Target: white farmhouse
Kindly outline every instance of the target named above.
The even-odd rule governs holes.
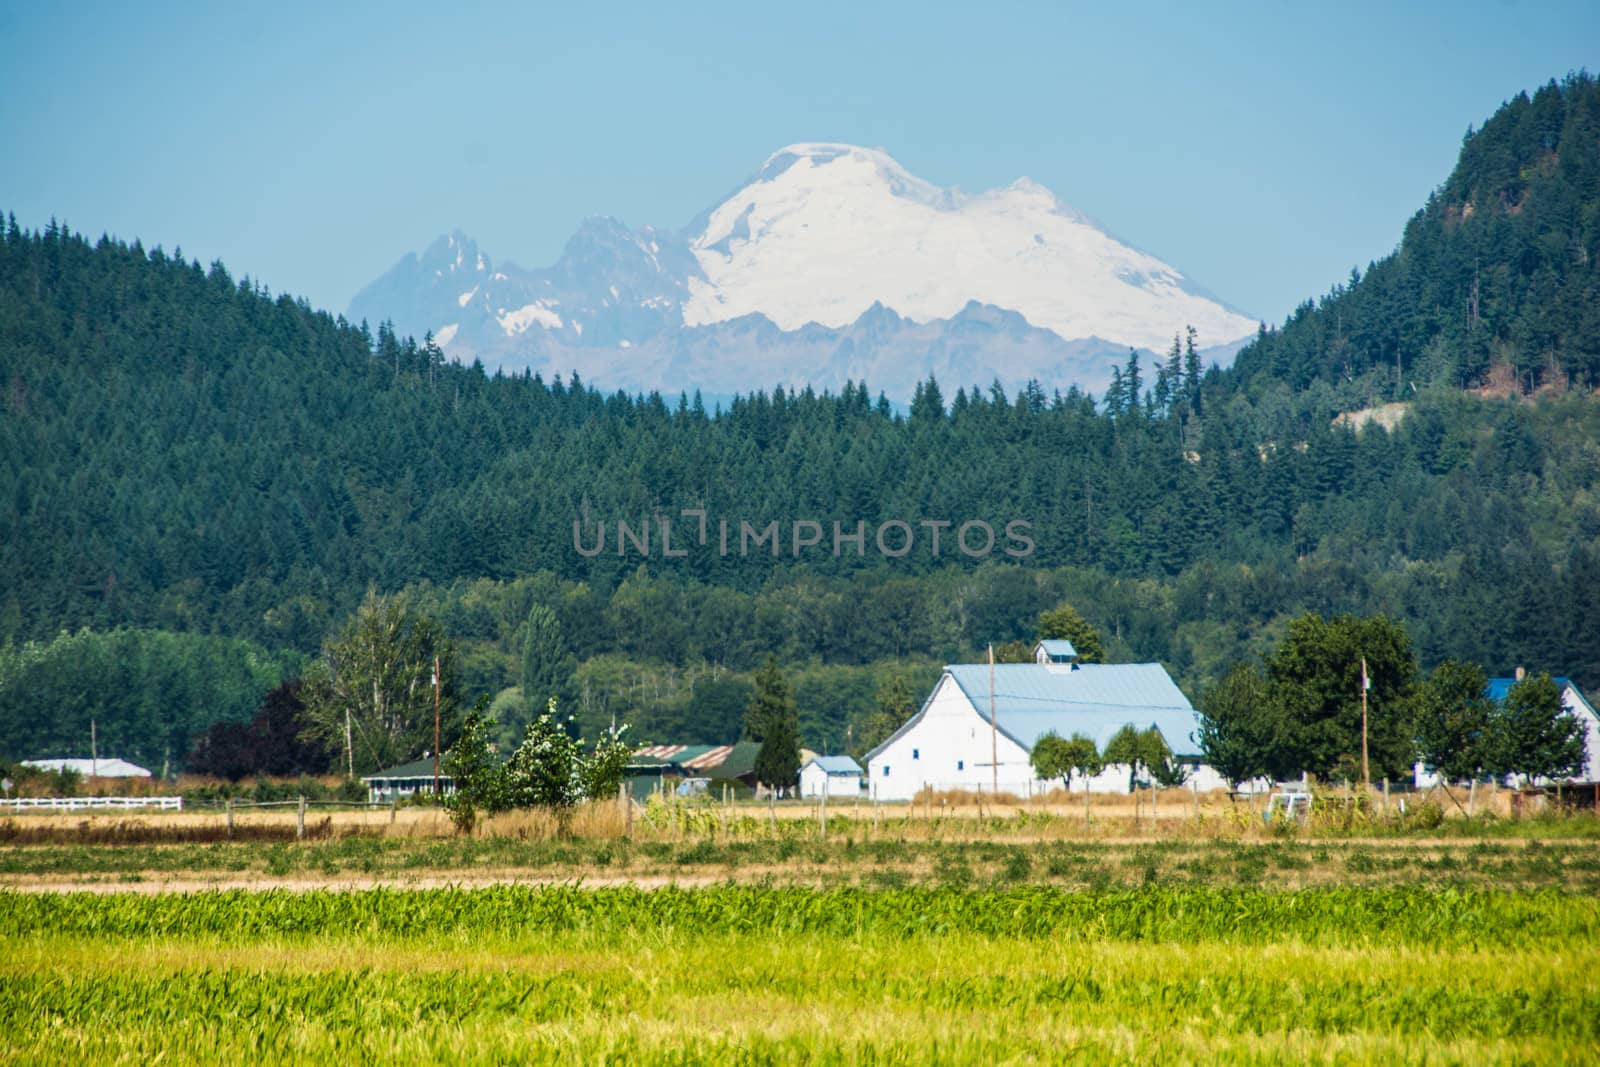
[[[1574,683],[1568,677],[1553,677],[1552,681],[1560,691],[1562,703],[1567,712],[1584,727],[1585,761],[1575,776],[1576,781],[1600,782],[1600,715]],[[1489,680],[1486,693],[1491,700],[1504,703],[1513,686],[1527,677],[1526,669],[1518,666],[1513,677],[1494,678]]]
[[[828,797],[835,799],[860,797],[863,772],[859,764],[849,756],[830,756],[818,755],[811,758],[802,768],[800,774],[800,791],[802,797],[820,797],[826,792]]]
[[[1176,757],[1192,765],[1192,787],[1203,791],[1226,785],[1212,767],[1200,763],[1199,724],[1192,705],[1160,664],[1078,664],[1070,642],[1048,641],[1036,646],[1034,663],[993,666],[993,724],[990,715],[990,665],[982,664],[949,665],[918,713],[868,755],[869,790],[877,800],[909,799],[922,789],[991,791],[997,783],[999,791],[1025,795],[1059,787],[1060,780],[1039,781],[1031,768],[1030,753],[1038,738],[1052,731],[1065,739],[1081,733],[1101,748],[1124,726],[1158,729]],[[1128,767],[1117,765],[1086,782],[1074,776],[1072,790],[1127,793],[1129,785]]]
[[[1600,714],[1570,678],[1553,676],[1552,680],[1560,691],[1562,703],[1567,712],[1584,727],[1585,759],[1573,780],[1591,783],[1600,782]],[[1492,701],[1503,703],[1512,687],[1527,677],[1526,669],[1518,666],[1513,677],[1500,677],[1489,679],[1484,695]],[[1439,777],[1430,767],[1419,761],[1414,766],[1414,783],[1417,789],[1430,788],[1439,782]]]

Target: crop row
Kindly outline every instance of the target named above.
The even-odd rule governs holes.
[[[1545,1033],[1576,1042],[1600,1041],[1600,1020],[1593,997],[1574,996],[1548,980],[1520,988],[1461,988],[1441,979],[1407,982],[1383,975],[1334,982],[1313,976],[1290,983],[1228,969],[1205,975],[1101,975],[1090,962],[1067,965],[1062,973],[929,975],[837,967],[824,983],[814,974],[726,966],[670,974],[617,971],[542,974],[513,970],[395,974],[366,968],[306,973],[207,970],[155,975],[132,972],[90,981],[79,975],[31,975],[9,978],[0,1006],[0,1029],[19,1034],[53,1017],[70,1018],[77,1027],[113,1027],[132,1020],[159,1027],[251,1025],[271,1033],[314,1020],[321,1028],[397,1027],[419,1018],[480,1021],[510,1016],[525,1024],[571,1023],[595,1014],[621,1014],[652,999],[664,981],[679,1000],[711,999],[735,989],[751,990],[823,1011],[868,1004],[912,1005],[926,1011],[1064,1012],[1136,1013],[1145,1027],[1177,1026],[1207,1014],[1212,1024],[1232,1030],[1300,1030],[1323,1034],[1422,1026],[1478,1039]]]
[[[1410,944],[1520,947],[1531,944],[1582,945],[1600,943],[1600,899],[1545,891],[1522,893],[1414,887],[1311,889],[1293,893],[1201,886],[1156,885],[1134,889],[1074,893],[1042,885],[978,891],[947,888],[869,889],[850,887],[822,889],[722,885],[693,889],[506,885],[474,889],[325,891],[204,892],[184,895],[0,894],[0,936],[181,937],[243,938],[342,935],[355,931],[386,939],[488,933],[511,936],[557,930],[629,935],[645,930],[801,936],[809,935],[910,937],[954,933],[991,937],[1077,941],[1217,941],[1247,944],[1289,940],[1342,945]]]

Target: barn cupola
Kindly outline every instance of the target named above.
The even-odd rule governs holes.
[[[1065,639],[1046,639],[1038,642],[1034,651],[1035,662],[1044,665],[1069,666],[1075,667],[1077,662],[1077,652],[1072,643]]]

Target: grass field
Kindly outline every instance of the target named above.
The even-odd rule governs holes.
[[[726,1063],[1590,1063],[1600,1043],[1600,902],[1561,893],[1334,888],[1297,892],[1165,886],[1077,894],[1051,888],[832,890],[721,886],[689,890],[500,887],[476,890],[194,894],[185,896],[11,895],[0,899],[0,1023],[6,1063],[335,1061]]]

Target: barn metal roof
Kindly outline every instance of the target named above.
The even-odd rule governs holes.
[[[833,756],[817,755],[807,765],[815,764],[828,775],[851,775],[858,776],[864,773],[859,764],[852,758],[847,755]]]
[[[1065,738],[1079,733],[1093,740],[1100,749],[1126,724],[1141,730],[1155,726],[1177,757],[1200,756],[1199,722],[1191,704],[1160,664],[999,664],[994,667],[994,711],[996,727],[1023,748],[1031,750],[1038,738],[1051,731]],[[957,664],[944,668],[982,718],[989,717],[989,664]],[[868,756],[873,757],[923,717],[927,707],[926,701],[922,710]]]
[[[433,779],[435,763],[431,755],[402,764],[383,769],[361,776],[360,781],[367,782],[400,779]],[[440,763],[440,780],[452,779],[452,776],[443,770],[443,759]]]
[[[84,777],[96,776],[103,778],[152,777],[151,772],[147,769],[119,758],[61,758],[55,759],[22,760],[22,765],[48,771],[73,771]]]
[[[664,744],[648,746],[636,750],[635,756],[659,760],[690,770],[704,773],[714,771],[719,772],[712,777],[738,777],[753,771],[755,755],[760,746],[752,742],[740,742],[733,745],[684,745]]]
[[[1485,694],[1488,698],[1502,703],[1519,680],[1514,677],[1496,677],[1488,680]],[[1560,676],[1552,676],[1552,681],[1559,691],[1565,691],[1570,685],[1576,690],[1569,678]],[[1536,677],[1532,673],[1526,677]]]

